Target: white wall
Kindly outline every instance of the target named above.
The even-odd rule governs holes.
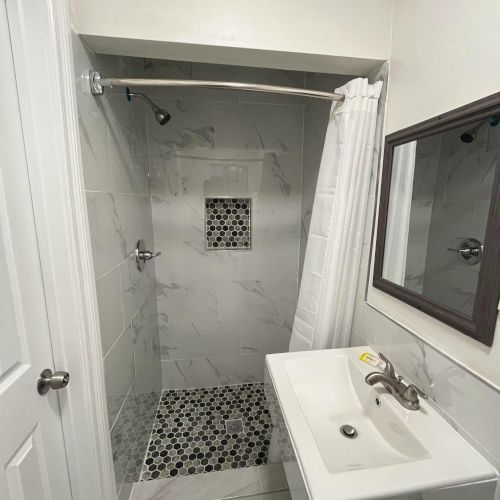
[[[496,0],[480,0],[471,9],[471,4],[463,0],[443,0],[439,2],[428,0],[401,0],[395,5],[390,78],[387,104],[385,134],[390,133],[491,94],[500,90],[500,58],[498,52],[500,37],[497,22],[500,17],[500,3]],[[500,326],[497,322],[497,333],[493,347],[488,348],[405,304],[370,286],[367,301],[415,333],[431,345],[440,349],[455,361],[500,388]],[[373,320],[373,312],[369,312],[370,324]]]
[[[491,94],[500,91],[500,32],[498,24],[500,17],[500,2],[496,0],[479,0],[472,2],[465,0],[398,0],[394,14],[389,97],[387,108],[386,133],[390,133]]]
[[[249,2],[226,0],[211,2],[204,0],[191,0],[168,2],[157,0],[138,2],[130,0],[72,0],[72,19],[74,31],[84,37],[96,52],[193,61],[268,67],[347,74],[362,74],[389,57],[392,11],[394,0],[358,0],[354,1],[332,0],[256,0]]]

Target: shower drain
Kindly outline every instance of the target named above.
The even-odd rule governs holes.
[[[237,434],[243,432],[243,424],[241,419],[236,419],[234,420],[226,420],[225,425],[227,435],[228,434]]]
[[[347,424],[340,426],[340,432],[346,437],[352,439],[357,438],[358,434],[357,430],[352,426],[348,424]]]

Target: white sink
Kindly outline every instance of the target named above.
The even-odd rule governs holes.
[[[300,470],[308,497],[314,500],[338,500],[383,498],[496,478],[496,472],[488,462],[472,447],[425,401],[421,401],[421,409],[416,411],[406,410],[381,387],[371,387],[363,381],[366,374],[376,369],[359,360],[360,353],[372,351],[367,347],[277,354],[266,356],[269,380],[279,409],[286,426],[296,462]],[[347,423],[358,431],[355,438],[346,437],[339,429]]]

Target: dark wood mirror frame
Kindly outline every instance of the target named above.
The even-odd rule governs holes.
[[[498,158],[493,184],[484,244],[484,252],[482,256],[477,289],[472,316],[468,316],[404,287],[387,280],[382,277],[386,231],[391,183],[393,153],[396,146],[496,115],[500,115],[500,92],[493,95],[386,136],[383,162],[374,268],[373,286],[422,311],[488,346],[492,346],[500,296],[500,162]]]

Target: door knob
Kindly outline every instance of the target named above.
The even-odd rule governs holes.
[[[40,395],[46,394],[50,389],[57,390],[65,387],[68,385],[70,377],[69,373],[64,371],[59,371],[53,372],[49,369],[44,369],[41,373],[38,379],[37,384],[37,390]]]

